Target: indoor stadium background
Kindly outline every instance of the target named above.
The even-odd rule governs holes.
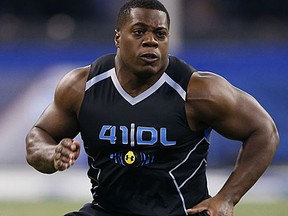
[[[48,176],[38,173],[28,166],[25,160],[25,135],[44,109],[53,98],[54,90],[60,78],[71,69],[89,64],[98,57],[106,53],[115,52],[113,37],[117,11],[124,0],[91,0],[71,1],[44,0],[40,1],[0,0],[0,141],[0,201],[51,199],[90,200],[89,181],[86,176],[86,160],[83,150],[80,158],[74,167],[67,171]],[[169,10],[172,19],[171,36],[171,54],[179,56],[200,71],[212,71],[224,77],[236,86],[254,96],[274,118],[280,133],[281,143],[273,163],[264,176],[245,197],[246,201],[268,201],[288,199],[288,171],[287,167],[288,111],[288,2],[284,0],[232,0],[162,0]],[[222,138],[217,133],[213,133],[208,163],[209,183],[212,193],[216,192],[231,170],[239,150],[241,143]],[[72,184],[67,185],[67,177]]]

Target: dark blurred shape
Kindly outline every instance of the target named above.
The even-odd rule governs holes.
[[[44,0],[40,1],[32,0],[27,1],[13,0],[0,0],[0,42],[23,40],[33,41],[54,40],[58,42],[73,41],[84,41],[111,42],[113,35],[113,26],[115,26],[118,9],[127,0],[64,0],[60,1],[52,0]],[[288,15],[287,11],[288,5],[288,0],[232,0],[176,0],[182,4],[183,39],[186,40],[241,40],[245,39],[254,40],[265,40],[276,41],[287,40],[288,36]],[[61,31],[62,25],[66,27]]]
[[[75,21],[73,18],[66,14],[57,14],[49,18],[49,19],[47,23],[47,29],[46,33],[49,39],[51,39],[57,41],[62,40],[66,40],[72,37],[74,33],[75,27]]]
[[[96,15],[102,11],[94,7],[94,1],[86,0],[77,1],[73,0],[63,0],[59,1],[55,0],[43,0],[39,1],[33,0],[26,1],[16,0],[1,0],[0,5],[0,13],[13,13],[21,18],[32,21],[39,20],[44,20],[48,19],[56,14],[63,13],[71,16],[76,19],[81,20],[87,20],[98,16]]]
[[[64,41],[73,39],[82,41],[93,40],[107,40],[107,36],[109,35],[110,41],[113,36],[113,26],[116,21],[117,12],[119,7],[124,1],[113,1],[109,0],[105,1],[101,0],[76,0],[63,0],[59,1],[53,0],[43,0],[39,1],[33,0],[28,1],[12,0],[0,0],[0,42],[23,40],[27,41],[45,41],[48,37],[48,40]]]
[[[287,14],[288,1],[284,0],[277,0],[273,1],[267,0],[217,0],[183,0],[183,6],[184,14],[183,19],[186,24],[184,31],[187,39],[195,39],[238,40],[248,39],[251,40],[262,40],[279,41],[287,40],[288,36],[288,12]]]
[[[6,41],[13,40],[17,39],[18,35],[18,34],[20,31],[21,22],[19,18],[16,15],[7,13],[5,14],[0,14],[0,41]]]

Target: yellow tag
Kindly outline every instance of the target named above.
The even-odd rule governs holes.
[[[130,165],[134,163],[136,160],[136,159],[135,155],[133,151],[128,151],[125,155],[124,159],[126,163]]]

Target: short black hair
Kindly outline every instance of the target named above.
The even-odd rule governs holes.
[[[125,23],[126,19],[130,16],[131,9],[134,8],[141,8],[152,9],[162,11],[166,13],[168,25],[168,29],[170,26],[170,17],[168,12],[164,5],[159,1],[157,0],[129,0],[131,1],[127,1],[120,9],[118,14],[117,25],[117,29],[121,28],[121,26]]]

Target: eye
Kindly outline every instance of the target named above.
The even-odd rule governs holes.
[[[163,39],[167,36],[167,32],[165,31],[156,31],[155,34],[158,38]]]
[[[144,29],[135,29],[134,31],[133,29],[133,34],[137,36],[141,36],[145,34],[145,33]]]

